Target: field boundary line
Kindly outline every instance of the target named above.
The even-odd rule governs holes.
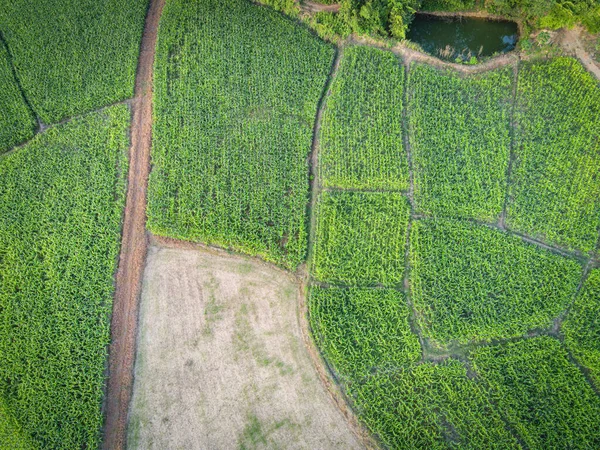
[[[513,82],[512,103],[510,115],[510,129],[509,127],[510,136],[509,159],[506,174],[506,181],[505,196],[502,211],[498,222],[498,226],[503,229],[506,229],[506,220],[510,189],[510,183],[512,172],[512,168],[515,157],[516,135],[516,129],[515,116],[517,108],[518,83],[519,67],[519,58],[514,67]]]
[[[320,133],[322,122],[322,116],[326,107],[327,99],[331,93],[332,84],[337,75],[342,57],[343,47],[339,46],[334,46],[335,52],[330,71],[323,87],[323,90],[318,103],[313,129],[313,134],[309,159],[310,200],[307,206],[307,211],[309,219],[308,247],[307,252],[307,271],[310,273],[312,266],[314,254],[314,247],[316,239],[316,207],[321,190],[319,162]]]
[[[104,405],[105,420],[103,450],[121,450],[126,448],[128,412],[133,390],[134,372],[139,303],[148,244],[146,225],[147,186],[151,163],[150,156],[152,137],[152,112],[153,70],[159,21],[166,0],[150,0],[147,12],[141,43],[135,82],[134,99],[131,104],[132,115],[131,130],[131,143],[129,155],[129,167],[126,202],[123,218],[122,237],[118,268],[116,273],[114,299],[110,333],[111,337],[108,361],[108,379]]]

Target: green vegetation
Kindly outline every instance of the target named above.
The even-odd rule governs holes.
[[[464,77],[451,70],[441,71],[423,64],[413,64],[409,76],[408,116],[410,142],[414,174],[414,196],[417,210],[428,215],[473,218],[490,222],[497,220],[503,209],[506,190],[506,178],[510,148],[510,119],[513,75],[510,67],[474,76]]]
[[[492,347],[483,347],[473,352],[474,370],[489,386],[495,400],[511,428],[517,432],[527,447],[534,449],[591,449],[600,447],[600,399],[594,392],[581,373],[569,360],[566,352],[557,340],[546,336]]]
[[[12,417],[36,447],[58,449],[99,448],[102,420],[101,408],[113,291],[113,278],[119,253],[121,220],[124,205],[130,111],[122,104],[49,129],[17,151],[0,158],[0,359],[0,429],[7,427],[6,417]],[[0,448],[14,448],[1,441]]]
[[[597,81],[583,67],[577,60],[570,58],[557,58],[547,62],[523,65],[519,74],[516,119],[518,126],[516,133],[515,157],[510,178],[510,196],[507,208],[507,227],[538,237],[554,244],[587,252],[593,250],[597,244],[600,224],[600,146],[600,88]]]
[[[496,449],[501,450],[519,448],[518,444],[505,427],[500,415],[488,399],[484,390],[474,381],[468,378],[466,368],[461,362],[450,359],[441,364],[424,363],[410,368],[402,368],[394,372],[378,373],[350,386],[349,390],[361,418],[388,448],[399,449],[405,448],[424,449]]]
[[[367,376],[374,370],[383,372],[419,361],[421,354],[421,349],[416,335],[411,332],[408,320],[409,310],[403,293],[394,290],[363,288],[321,288],[316,286],[311,289],[309,298],[310,322],[317,344],[326,355],[340,377],[349,381]]]
[[[0,39],[0,153],[32,137],[35,129],[35,120],[25,102],[14,77],[8,52]]]
[[[486,340],[519,336],[531,329],[549,327],[553,319],[568,307],[576,291],[583,270],[579,263],[523,241],[518,237],[497,230],[467,222],[440,220],[420,220],[413,222],[410,240],[410,287],[419,322],[424,334],[436,341],[444,343],[454,340],[464,343],[470,340]]]
[[[576,359],[588,369],[598,388],[600,388],[600,268],[596,268],[590,272],[589,276],[580,294],[576,300],[562,328],[566,345]]]
[[[0,396],[0,447],[9,450],[31,450],[34,448],[31,443],[28,437],[24,435],[19,425],[14,418],[9,415],[2,398]]]
[[[233,248],[293,268],[305,259],[307,243],[305,213],[308,200],[308,160],[317,105],[333,60],[334,49],[316,38],[306,29],[269,8],[257,7],[244,0],[189,2],[175,0],[167,3],[162,16],[156,54],[152,170],[149,183],[148,226],[153,233]]]
[[[354,32],[362,34],[370,34],[382,36],[390,36],[400,39],[404,38],[414,14],[419,7],[421,0],[340,0],[340,9],[338,14],[350,27]]]
[[[340,39],[346,39],[352,32],[352,30],[348,24],[343,20],[340,17],[337,13],[323,11],[317,12],[305,19],[309,25],[321,38],[335,42]]]
[[[405,197],[398,193],[358,192],[346,191],[326,191],[320,195],[317,212],[315,252],[312,270],[315,277],[322,281],[364,286],[371,285],[398,286],[403,282],[405,263],[405,253],[409,215],[409,204]]]
[[[130,0],[126,2],[119,0],[42,0],[34,2],[23,0],[0,0],[0,29],[13,56],[13,61],[23,89],[34,110],[44,123],[55,123],[63,119],[132,97],[141,38],[148,0]]]
[[[280,11],[291,16],[296,16],[299,11],[299,7],[297,3],[293,0],[256,0],[260,3],[271,7],[278,11]]]
[[[399,60],[393,53],[362,46],[351,46],[344,49],[338,73],[332,84],[322,122],[319,157],[319,168],[323,186],[330,187],[406,190],[409,185],[408,163],[402,140],[402,116],[404,72]]]

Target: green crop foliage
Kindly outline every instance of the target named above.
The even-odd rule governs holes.
[[[35,120],[23,98],[13,74],[8,52],[0,40],[0,153],[32,137],[35,129]]]
[[[93,110],[132,97],[141,38],[148,0],[37,0],[0,0],[0,28],[12,53],[15,67],[23,89],[34,110],[44,123],[56,123],[62,119]]]
[[[52,449],[99,448],[102,419],[101,407],[113,295],[113,275],[116,269],[121,239],[121,220],[125,198],[125,179],[127,172],[128,131],[130,112],[126,105],[119,105],[48,129],[21,148],[0,158],[0,402],[5,408],[0,414],[12,417],[37,448]],[[13,448],[0,441],[0,448]]]
[[[407,199],[398,193],[361,192],[345,191],[325,191],[320,196],[317,208],[316,236],[313,275],[319,280],[334,283],[363,286],[372,285],[397,286],[402,284],[405,268],[405,254],[409,213],[409,205]]]
[[[525,242],[519,237],[494,229],[468,222],[443,219],[426,219],[413,222],[410,240],[410,287],[419,322],[425,335],[443,344],[455,339],[463,344],[469,340],[487,341],[492,339],[520,336],[532,329],[550,326],[553,319],[566,309],[571,302],[581,278],[582,268],[578,262]]]
[[[565,344],[577,360],[588,369],[597,386],[600,388],[600,268],[593,269],[562,327],[565,339]]]
[[[600,448],[600,399],[594,392],[577,367],[570,363],[567,353],[557,340],[547,336],[540,337],[492,347],[483,347],[476,350],[472,354],[474,369],[477,373],[489,386],[490,391],[512,429],[519,433],[523,442],[531,449],[585,449]]]
[[[500,450],[520,448],[514,437],[507,430],[498,412],[488,399],[485,390],[476,382],[468,378],[466,368],[461,362],[450,359],[439,365],[426,363],[392,372],[373,375],[351,386],[349,390],[359,415],[372,432],[376,434],[388,449],[496,449]]]
[[[410,145],[414,174],[414,196],[417,210],[428,215],[473,218],[490,222],[497,220],[502,211],[505,199],[510,147],[510,121],[513,73],[509,67],[479,75],[464,77],[451,70],[442,71],[423,64],[413,64],[409,73],[408,88],[408,116]]]
[[[407,190],[409,185],[408,162],[402,139],[402,120],[404,72],[399,60],[393,53],[362,46],[351,46],[344,49],[338,72],[332,84],[323,117],[320,140],[319,167],[322,184],[327,187]]]
[[[557,245],[586,252],[593,250],[597,243],[600,224],[600,148],[600,90],[597,82],[576,59],[568,58],[557,58],[549,62],[524,65],[519,74],[516,119],[517,124],[515,154],[510,181],[510,197],[507,210],[507,226]]]
[[[416,335],[412,333],[408,321],[409,311],[404,294],[394,290],[363,288],[323,288],[315,286],[311,288],[309,300],[310,323],[318,346],[326,355],[340,377],[349,380],[366,376],[374,370],[382,372],[419,361],[421,354],[421,349]]]
[[[7,409],[4,405],[3,399],[0,396],[0,448],[11,450],[32,450],[34,448],[29,439],[23,432],[15,419],[9,415]]]
[[[148,226],[153,233],[193,241],[200,241],[242,251],[291,268],[304,261],[307,246],[306,209],[309,197],[308,161],[317,106],[333,60],[334,50],[297,23],[268,8],[256,6],[245,0],[208,0],[200,2],[173,0],[165,5],[159,33],[154,77],[155,81],[152,171],[149,182]]]

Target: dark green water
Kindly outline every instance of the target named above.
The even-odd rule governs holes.
[[[406,38],[418,44],[427,52],[435,56],[448,60],[454,60],[458,57],[464,60],[469,60],[471,56],[489,56],[495,53],[504,53],[515,48],[518,38],[518,28],[516,22],[506,21],[498,21],[474,18],[460,17],[442,17],[425,14],[416,14]]]

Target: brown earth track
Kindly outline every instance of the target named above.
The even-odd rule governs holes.
[[[325,12],[338,12],[340,8],[340,4],[324,4],[310,1],[306,1],[301,4],[301,9],[308,13]]]
[[[153,67],[158,26],[165,0],[150,0],[141,45],[135,84],[135,93],[132,105],[131,141],[127,196],[124,214],[121,249],[115,285],[108,367],[108,382],[105,406],[104,449],[116,450],[125,449],[128,409],[132,394],[139,301],[148,243],[145,229],[146,217],[147,183],[150,167],[150,155],[152,128],[152,91]]]

